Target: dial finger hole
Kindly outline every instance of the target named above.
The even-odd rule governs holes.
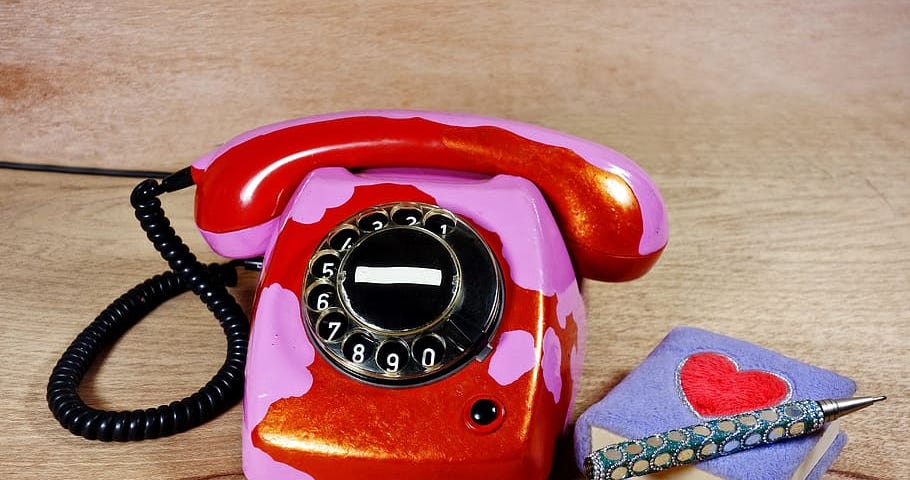
[[[325,283],[318,283],[310,288],[309,292],[307,294],[307,307],[312,310],[317,312],[321,312],[333,307],[337,307],[337,298],[335,289],[331,284]]]
[[[343,355],[347,360],[356,364],[362,364],[366,362],[372,357],[375,347],[373,339],[369,336],[362,332],[355,332],[345,339],[342,349]]]
[[[455,219],[445,212],[439,211],[435,211],[428,214],[424,221],[424,224],[427,229],[441,236],[446,236],[454,230],[456,224]]]
[[[332,235],[329,241],[330,248],[340,252],[350,249],[359,237],[360,235],[356,228],[352,226],[345,226]]]
[[[312,262],[310,272],[313,277],[320,278],[325,278],[332,279],[336,276],[340,262],[340,257],[333,252],[323,252],[316,257]]]
[[[385,211],[378,210],[364,215],[358,220],[358,226],[362,231],[371,232],[380,230],[389,224],[389,219]]]
[[[445,343],[441,338],[435,335],[427,335],[414,340],[412,352],[415,361],[425,369],[429,369],[438,365],[443,361],[445,353]]]
[[[376,362],[378,366],[387,372],[392,373],[396,373],[400,371],[408,364],[409,354],[408,348],[403,342],[395,340],[391,340],[384,343],[378,348]]]
[[[404,207],[398,207],[392,210],[392,219],[394,223],[404,226],[414,226],[420,224],[422,213],[421,209],[414,207],[406,206]]]
[[[339,310],[334,310],[328,312],[321,316],[317,323],[316,329],[319,336],[322,340],[332,343],[339,342],[347,332],[350,327],[349,319]]]

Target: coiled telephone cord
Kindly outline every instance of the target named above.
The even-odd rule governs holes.
[[[47,389],[48,404],[55,417],[68,430],[87,439],[106,441],[131,441],[163,437],[182,432],[208,421],[234,405],[242,396],[245,363],[249,333],[249,320],[226,287],[235,285],[237,280],[236,268],[245,262],[239,261],[206,266],[200,263],[170,225],[158,198],[162,193],[175,191],[193,185],[188,167],[171,175],[160,183],[151,179],[143,181],[131,193],[131,203],[141,227],[172,271],[157,275],[136,286],[109,305],[93,322],[78,335],[59,360],[51,373]],[[178,401],[145,410],[106,411],[93,408],[85,404],[78,392],[81,381],[100,352],[110,345],[157,306],[187,290],[192,290],[217,318],[227,338],[226,358],[217,373],[198,391]]]

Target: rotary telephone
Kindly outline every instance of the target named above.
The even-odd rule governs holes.
[[[121,441],[169,435],[203,423],[243,395],[243,469],[250,479],[447,478],[482,473],[485,478],[544,479],[550,471],[556,438],[568,424],[583,362],[586,320],[577,277],[621,282],[643,276],[657,260],[667,242],[666,212],[657,189],[638,165],[605,147],[544,128],[505,120],[438,112],[370,111],[315,116],[268,126],[241,135],[160,182],[145,180],[130,197],[143,230],[173,270],[134,288],[107,309],[76,340],[55,368],[48,386],[48,403],[62,425],[85,438]],[[90,349],[116,338],[157,304],[185,290],[193,290],[221,322],[229,341],[226,362],[206,386],[183,400],[147,410],[103,412],[84,405],[78,395],[78,384],[93,359]],[[203,237],[216,253],[234,260],[225,265],[201,265],[170,228],[157,196],[195,184],[195,219]],[[249,335],[243,313],[224,288],[234,282],[238,265],[261,269]]]

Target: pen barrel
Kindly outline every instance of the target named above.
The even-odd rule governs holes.
[[[816,401],[805,400],[709,421],[705,423],[677,429],[635,440],[627,441],[607,446],[593,452],[585,458],[584,465],[587,477],[593,480],[615,480],[644,475],[674,467],[687,465],[791,438],[800,437],[820,429],[825,422],[821,407]]]

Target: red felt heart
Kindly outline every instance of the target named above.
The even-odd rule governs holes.
[[[790,389],[788,383],[776,374],[758,370],[750,370],[740,371],[735,363],[725,355],[712,352],[704,352],[690,355],[679,368],[678,383],[684,399],[696,414],[702,417],[720,417],[777,405],[789,397]]]

